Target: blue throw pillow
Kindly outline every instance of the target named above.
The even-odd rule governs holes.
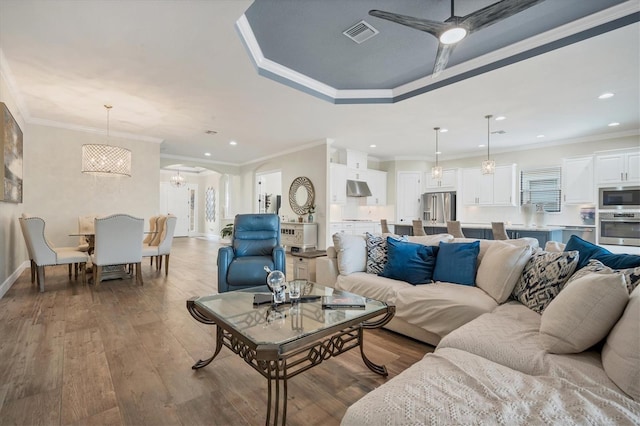
[[[418,284],[431,283],[433,280],[432,276],[436,261],[436,257],[439,247],[425,246],[421,244],[400,241],[387,236],[387,243],[388,257],[387,262],[382,271],[379,275],[388,278],[405,281],[414,285]]]
[[[640,255],[622,254],[614,254],[610,253],[608,254],[600,254],[592,258],[599,261],[603,264],[611,268],[616,269],[628,269],[633,268],[640,267]]]
[[[575,270],[579,270],[588,264],[589,260],[598,256],[612,254],[609,250],[584,240],[575,235],[572,235],[565,246],[565,252],[578,250],[579,254],[578,264]]]
[[[469,243],[446,243],[440,242],[433,278],[435,281],[439,281],[474,286],[477,269],[477,259],[480,248],[480,242],[476,241]]]

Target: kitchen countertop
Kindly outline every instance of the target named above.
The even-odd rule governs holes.
[[[532,226],[526,226],[522,224],[510,224],[512,225],[505,224],[505,229],[509,230],[524,231],[552,231],[561,230],[565,229],[565,226],[559,226],[551,225],[542,227]],[[486,229],[492,229],[491,224],[481,223],[461,223],[461,228]],[[446,227],[446,224],[440,224],[424,223],[424,227]],[[407,226],[411,227],[413,225],[409,223],[395,223],[394,226]]]

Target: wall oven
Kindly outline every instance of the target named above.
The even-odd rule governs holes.
[[[640,209],[640,186],[630,186],[626,187],[605,187],[599,188],[599,208],[603,210],[639,209]]]
[[[600,212],[599,217],[599,244],[634,246],[640,246],[640,213],[634,212]]]

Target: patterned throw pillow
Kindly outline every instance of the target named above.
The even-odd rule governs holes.
[[[383,271],[388,259],[387,236],[388,236],[401,241],[406,241],[406,238],[391,234],[376,235],[366,232],[365,237],[367,252],[366,272],[377,275]]]
[[[578,261],[579,255],[578,251],[560,252],[547,252],[540,250],[532,255],[514,289],[513,296],[523,304],[538,313],[542,313],[552,300],[560,291],[567,281],[575,271]]]
[[[567,282],[567,284],[578,279],[590,274],[590,273],[604,271],[611,273],[619,274],[623,275],[629,295],[640,283],[640,267],[624,269],[613,269],[608,267],[598,260],[594,259],[591,259],[586,266],[580,269],[573,274]]]

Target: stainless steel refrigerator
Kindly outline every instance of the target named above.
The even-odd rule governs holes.
[[[450,192],[438,192],[424,193],[422,196],[422,219],[425,224],[437,224],[445,226],[447,221],[456,220],[456,191]]]

